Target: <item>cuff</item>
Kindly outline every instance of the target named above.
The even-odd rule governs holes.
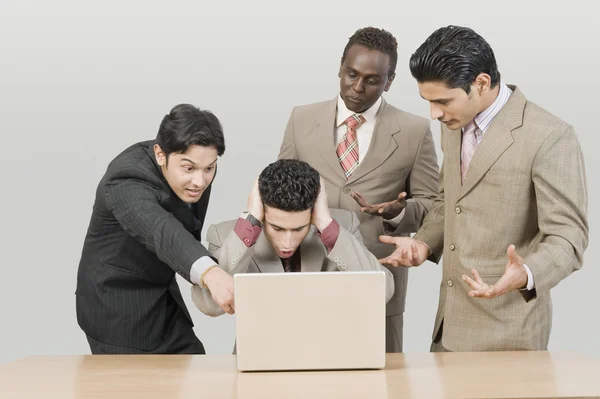
[[[406,212],[406,206],[400,213],[400,214],[395,217],[391,219],[384,219],[383,222],[390,227],[395,230],[398,226],[404,217]]]
[[[211,258],[207,256],[203,256],[193,263],[190,272],[190,280],[193,284],[197,285],[202,286],[202,282],[201,280],[203,275],[206,270],[213,266],[217,265],[215,261]]]
[[[529,267],[525,264],[523,264],[524,269],[525,268],[528,277],[527,282],[526,290],[530,291],[535,288],[535,286],[533,274]]]
[[[328,252],[332,251],[337,241],[339,235],[340,227],[336,220],[332,219],[332,221],[322,232],[316,231]]]
[[[262,231],[262,228],[258,226],[253,226],[250,221],[242,218],[239,218],[234,228],[235,233],[246,246],[246,247],[250,247],[255,244],[259,236]]]

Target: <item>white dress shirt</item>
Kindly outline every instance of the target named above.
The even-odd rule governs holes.
[[[357,114],[363,116],[366,121],[355,129],[357,134],[358,145],[359,163],[363,160],[369,148],[374,129],[375,127],[376,117],[382,102],[381,96],[370,108],[363,112]],[[346,126],[343,122],[348,118],[356,113],[346,108],[345,104],[340,95],[338,96],[336,121],[335,140],[336,148],[343,139],[346,132]]]

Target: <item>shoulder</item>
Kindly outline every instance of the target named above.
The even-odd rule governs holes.
[[[159,188],[164,185],[161,178],[161,173],[156,162],[153,158],[152,147],[155,141],[145,141],[130,146],[114,158],[108,165],[104,180],[110,182],[129,180],[149,183]]]
[[[430,126],[430,121],[424,117],[402,110],[384,101],[380,114],[386,118],[393,119],[399,127],[401,129],[409,129],[413,131],[424,132],[428,130]]]
[[[225,221],[218,223],[210,225],[208,232],[207,240],[212,238],[210,237],[220,237],[222,241],[226,237],[233,231],[238,219],[233,219],[231,220]]]
[[[339,225],[347,230],[352,230],[354,226],[358,224],[358,218],[354,212],[342,209],[335,209],[331,208],[330,211],[332,218],[337,221]]]
[[[320,114],[329,110],[333,107],[334,110],[337,105],[337,99],[333,99],[335,100],[330,100],[313,103],[295,106],[292,112],[295,118],[303,118],[317,114]]]

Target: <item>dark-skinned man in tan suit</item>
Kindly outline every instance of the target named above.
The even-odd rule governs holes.
[[[304,160],[319,171],[325,182],[330,207],[356,212],[360,220],[360,230],[367,248],[380,259],[392,253],[395,247],[378,241],[380,234],[407,235],[417,231],[437,195],[438,167],[436,154],[428,120],[394,108],[382,98],[382,93],[388,91],[394,79],[397,59],[397,41],[388,31],[369,27],[357,31],[349,40],[344,50],[338,75],[340,79],[340,94],[332,100],[293,108],[278,157]],[[390,268],[394,275],[395,295],[387,304],[386,331],[386,352],[402,352],[403,316],[408,277],[406,268]]]
[[[527,99],[518,87],[505,84],[501,79],[491,47],[482,37],[469,28],[449,26],[437,30],[415,51],[410,60],[411,73],[417,80],[421,96],[431,104],[431,118],[442,121],[442,146],[444,157],[440,179],[440,196],[414,238],[388,237],[383,241],[396,243],[397,250],[381,263],[397,266],[418,266],[428,258],[437,262],[444,253],[443,275],[431,351],[546,350],[548,345],[552,320],[550,290],[571,273],[582,267],[584,251],[588,244],[587,191],[583,156],[574,128]]]

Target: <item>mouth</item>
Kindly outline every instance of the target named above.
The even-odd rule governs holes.
[[[363,102],[360,98],[349,96],[348,98],[351,102],[356,103],[358,104]]]
[[[203,191],[204,190],[196,189],[194,190],[190,189],[186,189],[187,194],[192,197],[197,197],[201,195]]]
[[[288,251],[280,250],[280,253],[281,257],[285,258],[289,257],[293,255],[293,251]]]

